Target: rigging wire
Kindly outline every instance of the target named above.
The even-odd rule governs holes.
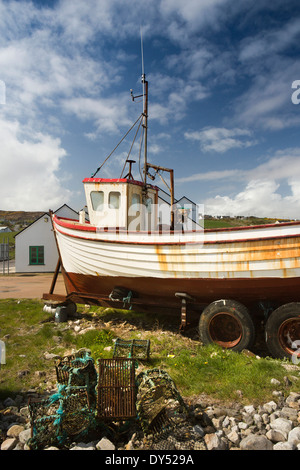
[[[103,166],[113,153],[127,136],[140,119],[144,116],[143,115],[142,113],[135,122],[119,142],[112,151],[106,158],[103,162],[92,175],[91,178],[95,177],[95,176],[98,172]]]
[[[141,119],[137,129],[132,143],[128,154],[123,167],[120,178],[122,178],[123,173],[125,169],[126,164],[130,155],[134,144],[139,131],[141,125],[142,119]]]
[[[139,157],[139,171],[141,180],[143,179],[141,167],[141,153],[143,140],[144,134],[144,128],[142,128],[140,139]]]

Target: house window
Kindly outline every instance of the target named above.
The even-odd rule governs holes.
[[[120,192],[111,191],[109,194],[109,208],[114,209],[119,209],[120,205]]]
[[[92,204],[93,210],[98,211],[103,211],[104,201],[104,192],[102,191],[92,191],[90,195]]]
[[[44,265],[44,246],[29,246],[29,264],[32,265]]]

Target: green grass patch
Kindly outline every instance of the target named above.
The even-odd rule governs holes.
[[[240,399],[240,392],[246,400],[256,401],[260,402],[272,397],[272,393],[274,386],[270,383],[271,378],[276,378],[283,383],[283,377],[287,374],[281,363],[270,358],[263,358],[249,357],[243,354],[223,349],[215,345],[210,345],[205,347],[199,347],[191,353],[186,349],[183,350],[171,357],[166,357],[166,367],[169,373],[185,395],[191,395],[204,393],[228,400],[233,399]]]
[[[116,337],[112,331],[105,329],[99,330],[95,330],[91,330],[82,335],[81,335],[76,338],[76,345],[77,349],[85,348],[90,349],[92,356],[97,364],[97,359],[103,358],[107,358],[112,357],[113,345],[113,341]],[[104,348],[111,348],[107,350]]]
[[[54,317],[43,311],[43,302],[28,300],[9,300],[0,300],[0,339],[4,340],[6,345],[6,364],[0,368],[0,400],[34,388],[41,391],[46,387],[49,380],[56,382],[54,362],[45,360],[44,355],[45,351],[63,356],[71,353],[72,349],[89,348],[96,363],[99,358],[109,358],[113,356],[114,340],[118,337],[128,340],[137,339],[150,340],[150,362],[140,363],[139,370],[159,367],[167,372],[174,381],[183,397],[187,397],[204,393],[214,398],[226,401],[236,401],[264,403],[272,398],[274,387],[270,382],[273,377],[281,382],[281,388],[287,395],[291,391],[299,391],[299,385],[293,376],[299,376],[299,367],[289,372],[283,366],[283,361],[277,360],[267,357],[258,359],[212,345],[203,347],[199,342],[169,329],[166,318],[152,315],[145,315],[127,310],[106,309],[95,307],[88,309],[80,305],[78,309],[87,326],[93,321],[95,328],[78,335],[64,323],[55,323]],[[290,375],[293,385],[286,390],[283,378]],[[35,371],[45,371],[45,378],[38,377]],[[29,371],[29,373],[20,376],[21,371]]]

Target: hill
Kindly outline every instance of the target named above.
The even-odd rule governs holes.
[[[10,211],[0,210],[0,225],[6,225],[12,228],[17,225],[21,226],[20,227],[28,225],[38,218],[39,217],[45,213],[41,211]]]

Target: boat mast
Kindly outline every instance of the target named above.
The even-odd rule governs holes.
[[[144,182],[145,188],[146,190],[147,178],[147,142],[148,120],[148,82],[144,73],[142,74],[142,78],[143,88],[145,85],[145,88],[143,94],[144,109],[143,110],[143,123],[142,125],[144,129]]]

